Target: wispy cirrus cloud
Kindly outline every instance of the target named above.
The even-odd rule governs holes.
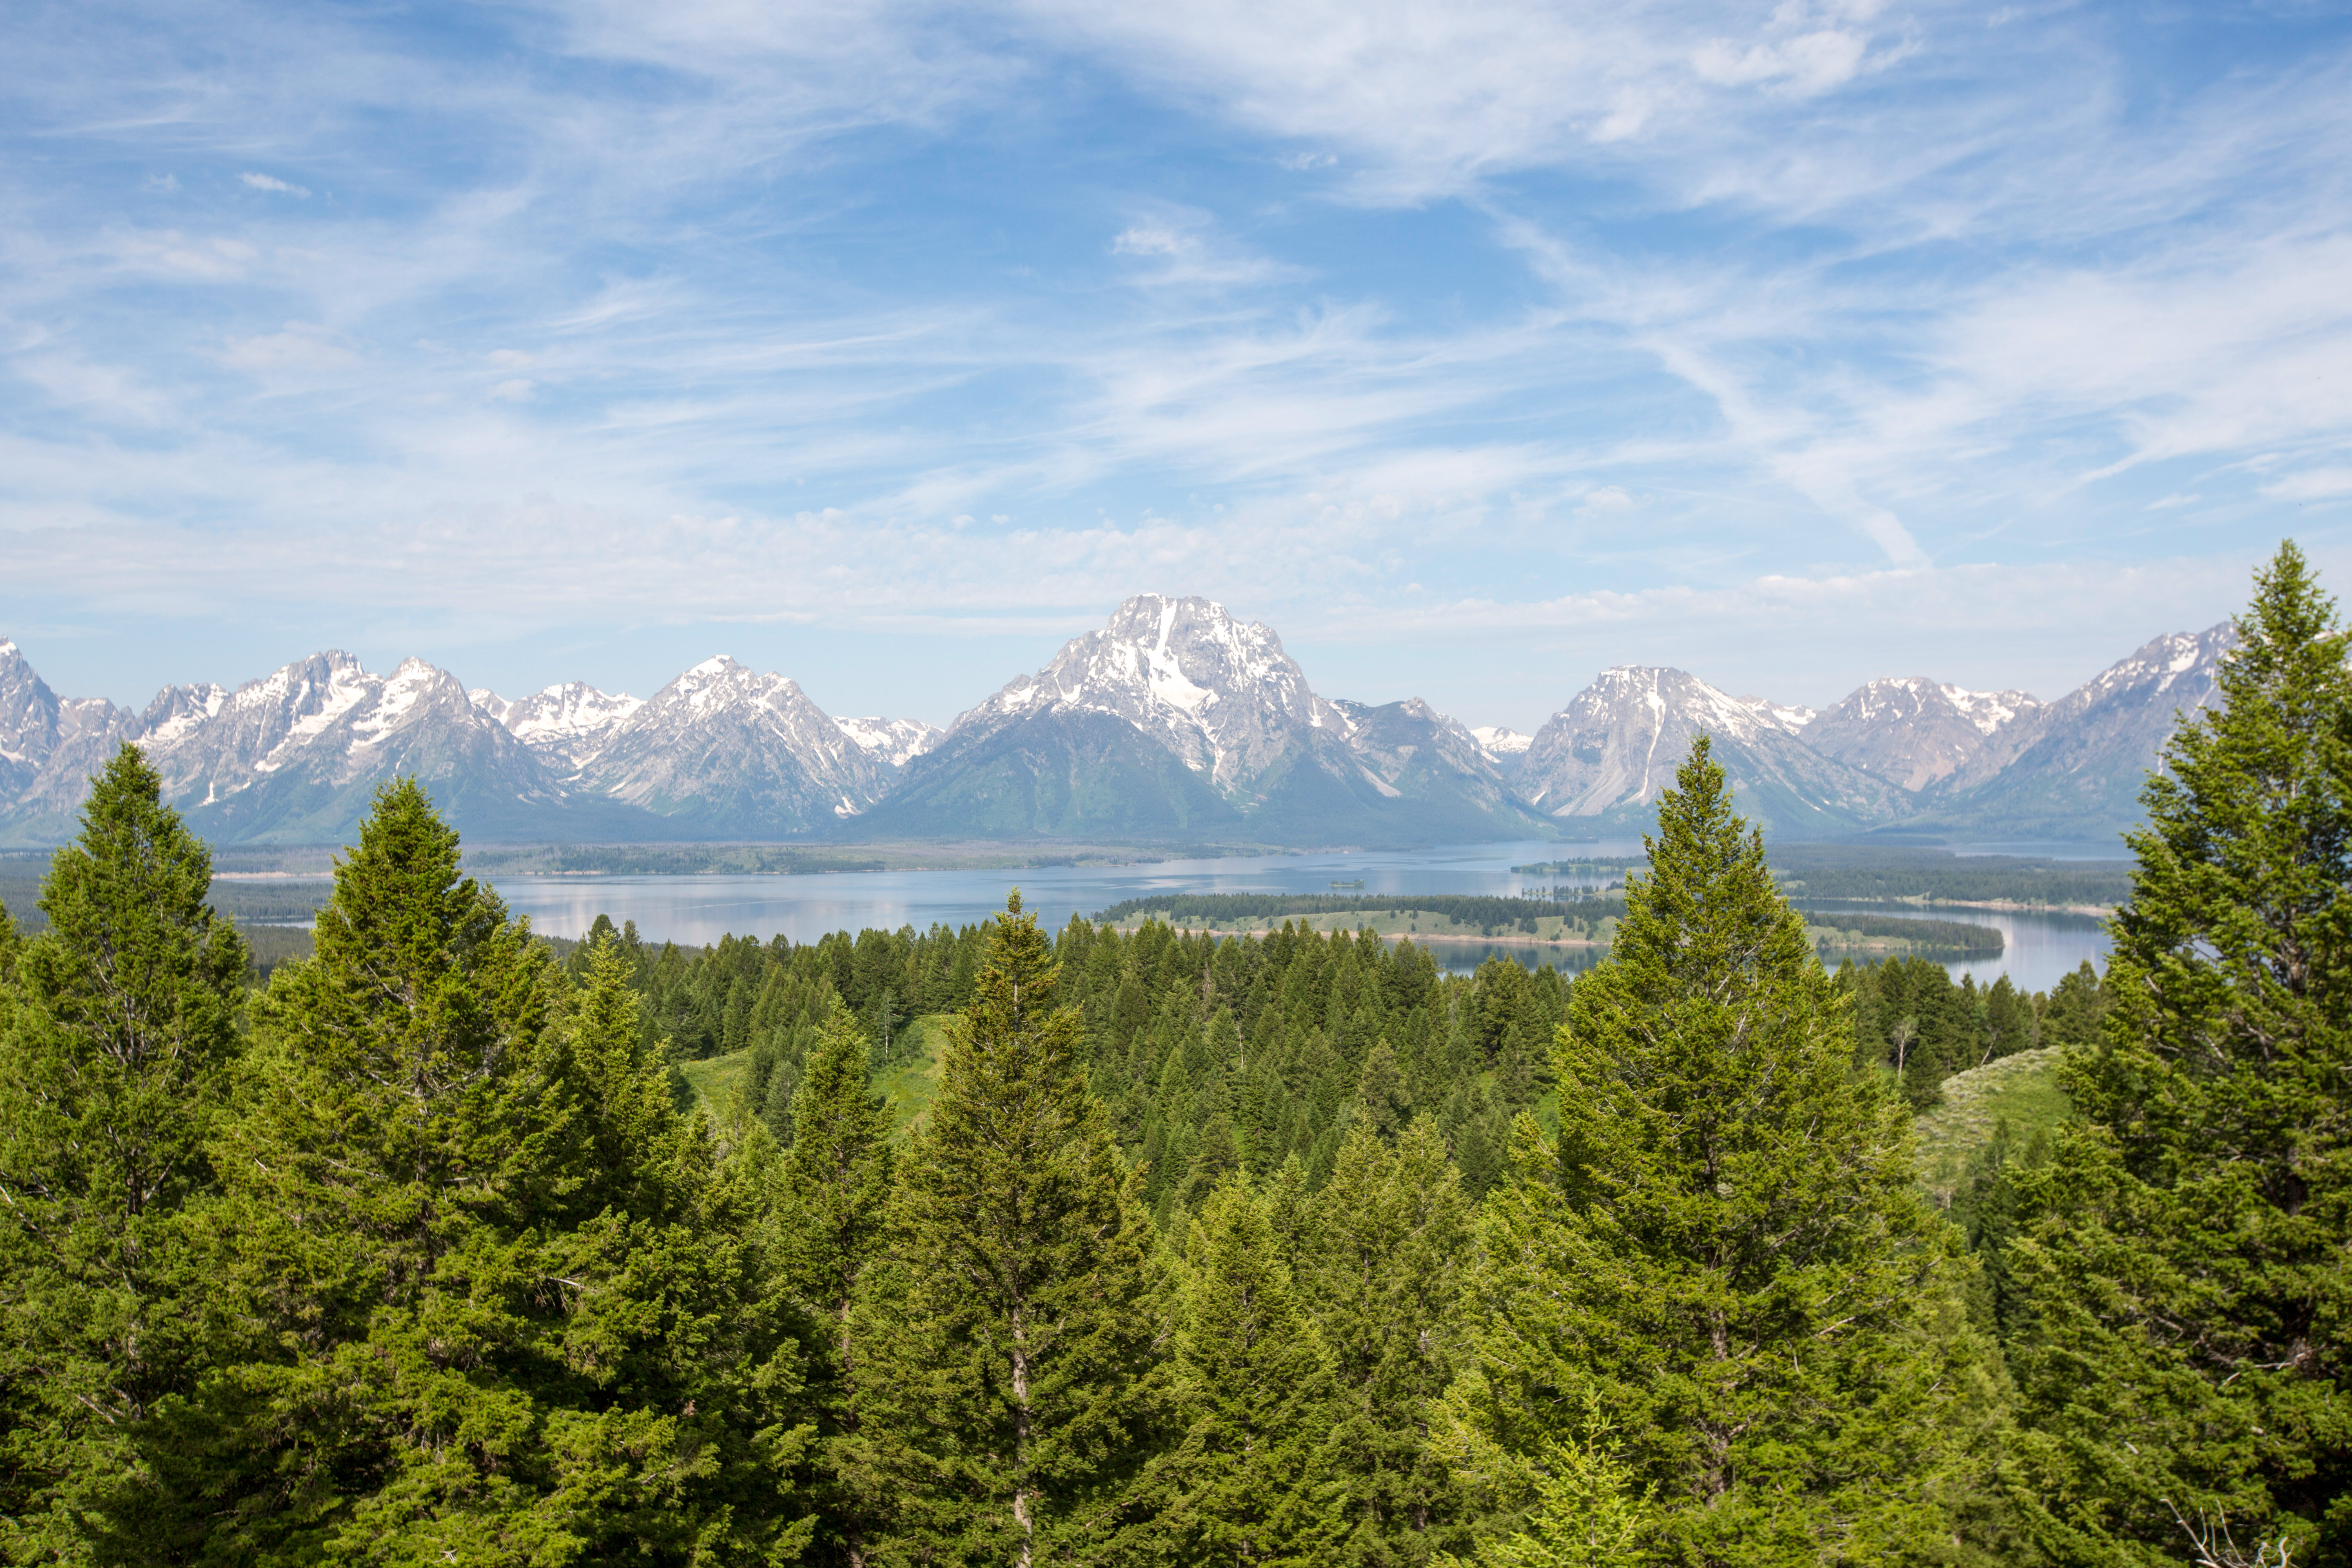
[[[339,595],[466,605],[482,582],[516,626],[724,616],[950,627],[1070,614],[1141,588],[1240,585],[1355,658],[1323,607],[1379,623],[1439,599],[1548,647],[1509,605],[1564,605],[1596,627],[1704,627],[1660,608],[1774,581],[1927,584],[1990,617],[2021,582],[2179,558],[2217,617],[2245,559],[2280,531],[2340,529],[2342,455],[2352,443],[2345,141],[2352,38],[2324,18],[2205,24],[2080,5],[1989,18],[1945,0],[1729,4],[1170,5],[714,4],[493,7],[468,21],[227,4],[37,16],[0,106],[0,131],[41,157],[0,160],[0,321],[10,334],[0,510],[20,604],[72,595],[97,624],[142,600],[147,562],[217,561],[217,597],[337,625]],[[2172,599],[2139,592],[2074,613],[2085,637],[2136,643]],[[1898,667],[1929,632],[1857,610],[1850,631]]]

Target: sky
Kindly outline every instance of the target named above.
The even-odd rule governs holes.
[[[1466,721],[1533,729],[1608,665],[1673,664],[1731,690],[1818,706],[1890,674],[2057,696],[2153,637],[2226,619],[2281,537],[2299,539],[2339,589],[2352,580],[2352,15],[2347,4],[1996,4],[1236,0],[414,5],[17,3],[0,84],[0,627],[60,693],[142,704],[166,682],[239,682],[329,646],[383,668],[415,654],[510,696],[572,678],[643,696],[712,652],[793,676],[827,711],[949,721],[1140,592],[1206,595],[1278,631],[1319,692],[1370,702],[1420,695]]]

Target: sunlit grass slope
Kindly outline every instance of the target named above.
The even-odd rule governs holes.
[[[1941,1085],[1942,1101],[1916,1122],[1921,1179],[1938,1203],[1948,1205],[1971,1158],[1991,1142],[2000,1124],[2006,1122],[2013,1149],[2023,1146],[2039,1131],[2053,1131],[2070,1110],[2069,1100],[2055,1080],[2062,1047],[2053,1047],[2019,1053],[1949,1078]]]

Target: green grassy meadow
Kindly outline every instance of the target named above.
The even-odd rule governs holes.
[[[2020,1053],[1949,1078],[1942,1084],[1942,1102],[1916,1119],[1921,1180],[1939,1205],[1948,1204],[1972,1157],[1990,1142],[2000,1125],[2006,1121],[2014,1147],[2021,1145],[2039,1131],[2053,1131],[2070,1111],[2070,1102],[2055,1079],[2063,1047],[2052,1047]]]

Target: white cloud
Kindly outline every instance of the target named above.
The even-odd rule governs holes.
[[[535,396],[535,383],[524,377],[500,381],[490,389],[489,395],[493,399],[514,403],[530,402]]]
[[[1137,225],[1121,231],[1113,240],[1111,249],[1114,254],[1130,256],[1175,256],[1197,249],[1197,240],[1165,226]]]
[[[219,358],[226,366],[263,379],[305,378],[317,374],[341,371],[355,363],[358,356],[337,341],[326,328],[316,323],[291,321],[276,333],[226,339]]]
[[[308,189],[264,174],[247,171],[240,174],[240,179],[245,184],[255,189],[308,198],[312,193]]]
[[[2261,493],[2272,499],[2296,502],[2339,499],[2352,495],[2352,467],[2325,467],[2303,470],[2287,476],[2263,487]]]
[[[97,363],[68,348],[50,346],[13,356],[8,362],[16,374],[41,389],[56,404],[109,425],[163,426],[178,412],[170,399],[145,383],[137,372],[124,366]]]

